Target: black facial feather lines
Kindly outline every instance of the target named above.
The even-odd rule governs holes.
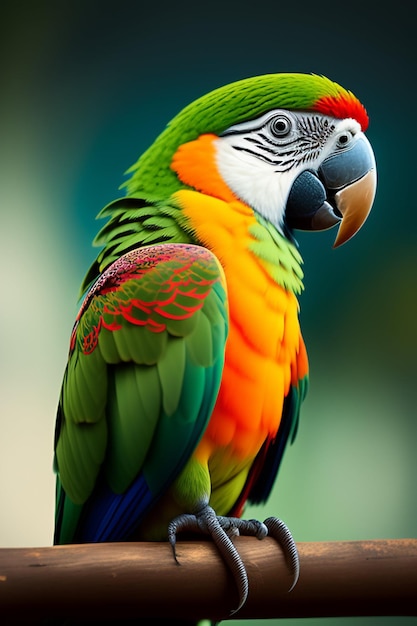
[[[270,132],[271,118],[261,128],[253,129],[248,132],[237,133],[233,136],[239,139],[231,144],[234,149],[255,157],[272,166],[279,172],[288,171],[298,164],[313,161],[318,157],[325,144],[336,128],[326,116],[304,114],[292,116],[293,125],[287,136],[276,139]]]

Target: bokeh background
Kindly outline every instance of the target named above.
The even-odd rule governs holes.
[[[415,195],[415,36],[410,3],[391,5],[368,2],[272,2],[250,3],[213,0],[209,2],[50,1],[2,2],[0,11],[1,81],[0,112],[0,274],[0,546],[42,546],[51,544],[54,501],[52,450],[55,412],[81,278],[97,252],[90,245],[99,225],[94,219],[100,208],[119,195],[124,172],[177,112],[190,101],[215,87],[250,75],[281,71],[322,73],[352,90],[364,102],[372,119],[368,134],[378,162],[379,184],[375,206],[364,228],[350,243],[335,251],[331,247],[336,232],[299,235],[305,265],[305,291],[301,299],[301,317],[311,365],[311,386],[296,444],[287,452],[273,496],[265,507],[248,512],[262,518],[276,513],[287,522],[297,541],[352,540],[416,536],[417,420],[415,406],[417,334],[416,325],[417,217]],[[412,624],[413,618],[359,618],[340,620],[309,620],[313,624]]]

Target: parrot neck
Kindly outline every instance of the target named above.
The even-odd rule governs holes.
[[[302,290],[303,274],[301,268],[302,260],[297,247],[282,234],[270,223],[237,197],[224,180],[219,171],[216,158],[216,136],[212,134],[203,134],[193,141],[181,145],[173,156],[171,168],[177,175],[179,180],[190,188],[177,191],[173,196],[179,204],[199,242],[211,249],[218,257],[226,269],[234,266],[242,254],[268,274],[273,281],[288,290],[298,294]]]
[[[254,213],[251,208],[238,200],[225,201],[196,191],[183,189],[175,193],[173,197],[186,217],[194,239],[200,244],[210,249],[220,261],[228,278],[236,275],[258,286],[266,292],[271,283],[278,285],[287,291],[297,294],[303,290],[302,280],[303,274],[301,267],[302,259],[296,246],[282,235],[270,224]]]

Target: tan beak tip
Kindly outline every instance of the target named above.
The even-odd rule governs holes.
[[[333,248],[338,247],[352,238],[361,227],[368,216],[374,200],[376,189],[376,170],[373,168],[366,173],[362,178],[349,185],[338,192],[335,197],[336,204],[343,217],[334,243]]]

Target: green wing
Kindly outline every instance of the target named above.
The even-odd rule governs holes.
[[[119,258],[105,271],[87,294],[72,333],[69,359],[62,387],[56,427],[55,461],[57,473],[56,542],[122,540],[129,537],[152,506],[171,484],[191,455],[204,431],[216,399],[222,374],[227,327],[226,290],[222,271],[216,258],[205,248],[186,244],[163,244],[134,250]]]

